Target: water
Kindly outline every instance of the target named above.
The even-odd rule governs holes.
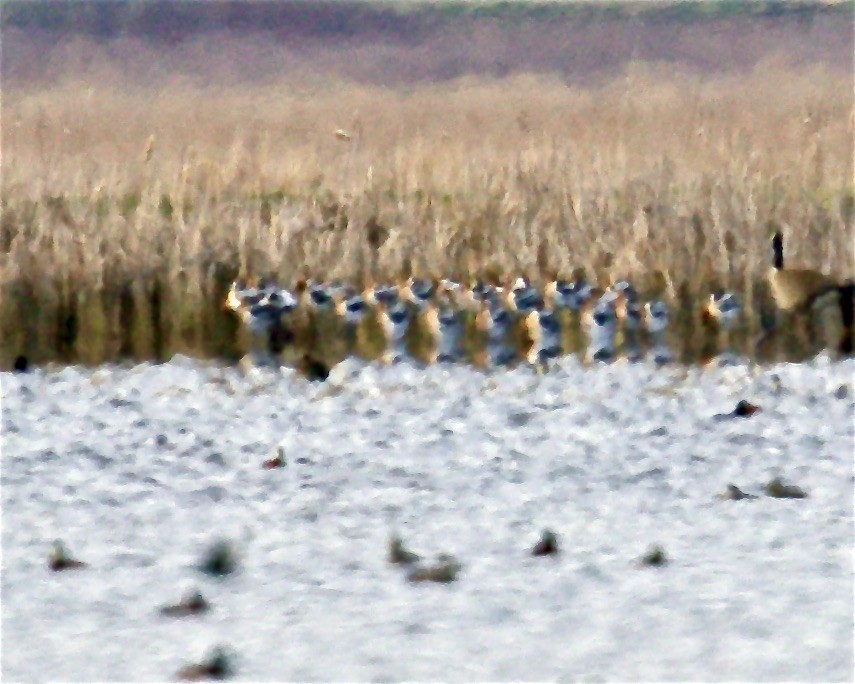
[[[851,681],[853,677],[853,361],[700,369],[620,363],[586,368],[570,357],[544,377],[523,368],[486,375],[467,367],[368,367],[349,361],[334,369],[329,383],[309,384],[286,371],[259,370],[246,377],[237,370],[178,358],[167,364],[1,374],[3,399],[2,666],[7,680],[164,680],[220,642],[233,648],[238,678],[250,680],[648,680]],[[386,543],[393,530],[424,556],[451,551],[464,563],[460,578],[451,585],[412,585],[386,561]],[[207,578],[194,568],[207,544],[221,536],[234,540],[242,556],[239,573],[220,579]],[[196,585],[214,606],[208,616],[167,620],[156,611]],[[45,567],[49,544],[60,537],[89,569],[53,574]],[[762,485],[777,474],[809,491],[807,500],[777,500],[762,496]],[[557,559],[526,555],[545,526],[558,532],[563,552]],[[672,562],[661,569],[640,569],[634,562],[652,543],[662,543]],[[744,397],[764,408],[751,419],[715,420]],[[761,498],[736,503],[714,499],[730,481]],[[281,444],[289,464],[279,471],[260,468]]]

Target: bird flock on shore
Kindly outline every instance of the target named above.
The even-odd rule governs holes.
[[[552,358],[576,351],[591,361],[610,361],[622,355],[631,360],[640,360],[648,355],[658,364],[673,360],[667,337],[670,316],[667,305],[661,300],[643,302],[632,284],[622,280],[602,290],[583,281],[552,281],[539,289],[521,276],[507,286],[477,281],[464,284],[445,279],[409,279],[393,284],[369,284],[360,289],[344,283],[299,281],[289,290],[274,283],[232,284],[224,307],[237,315],[250,337],[249,347],[262,357],[290,360],[308,372],[318,373],[351,355],[388,364],[408,359],[427,364],[469,361],[479,368],[502,367],[525,363],[542,372]],[[726,293],[710,297],[706,312],[724,328],[730,328],[739,317],[740,307],[735,295]]]
[[[552,359],[574,352],[590,362],[607,362],[622,357],[632,362],[650,358],[656,364],[666,364],[675,358],[669,340],[670,311],[664,300],[655,298],[644,301],[634,286],[625,279],[600,288],[581,277],[574,280],[553,279],[536,286],[526,276],[503,283],[474,280],[467,282],[409,277],[393,283],[363,282],[360,288],[348,283],[299,280],[290,289],[273,282],[233,282],[223,307],[239,317],[254,360],[291,363],[311,377],[324,379],[330,368],[352,354],[371,362],[393,363],[408,359],[425,364],[469,362],[481,369],[526,364],[542,373]],[[838,296],[844,333],[841,351],[852,353],[853,282],[838,283],[818,271],[783,268],[783,238],[779,232],[772,237],[772,267],[768,273],[769,292],[782,315],[805,313],[828,293]],[[743,308],[736,293],[715,292],[702,304],[702,319],[717,331],[718,354],[723,360],[734,357],[732,332],[739,326]]]

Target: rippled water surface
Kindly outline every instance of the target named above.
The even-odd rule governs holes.
[[[164,680],[220,642],[236,653],[237,677],[255,680],[670,680],[828,681],[853,679],[853,363],[818,359],[810,364],[706,369],[617,364],[586,369],[570,358],[545,377],[520,369],[487,375],[464,367],[418,369],[405,364],[383,369],[343,363],[325,384],[309,384],[284,372],[260,371],[245,377],[239,370],[177,359],[169,364],[2,374],[2,666],[5,680]],[[395,530],[424,555],[453,552],[465,566],[452,585],[412,585],[386,561],[386,539]],[[203,548],[219,536],[233,539],[242,553],[240,571],[224,579],[210,579],[193,570]],[[207,616],[167,621],[156,610],[196,585],[215,607]],[[89,569],[53,574],[45,567],[49,543],[61,537]],[[808,490],[807,500],[779,500],[762,496],[762,485],[776,474]],[[564,552],[559,558],[534,559],[526,553],[546,526],[558,531]],[[652,543],[662,543],[672,562],[661,569],[641,569],[634,562]],[[764,409],[751,419],[715,420],[745,397]],[[737,502],[714,498],[730,481],[761,498]],[[281,444],[289,464],[279,471],[260,468]]]

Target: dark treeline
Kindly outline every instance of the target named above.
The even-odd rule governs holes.
[[[138,0],[111,2],[13,1],[0,4],[3,26],[3,74],[7,84],[38,83],[70,76],[81,77],[91,64],[109,62],[133,81],[135,75],[164,67],[203,79],[228,77],[242,81],[266,78],[306,66],[357,80],[387,84],[450,79],[466,74],[504,76],[512,72],[559,73],[569,80],[612,74],[631,60],[657,62],[706,73],[749,69],[773,55],[798,64],[819,62],[841,69],[850,69],[854,3],[742,2],[614,3],[610,2],[558,3],[495,2],[387,3],[315,1],[197,2]]]

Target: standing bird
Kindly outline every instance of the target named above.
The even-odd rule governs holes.
[[[583,318],[589,336],[587,357],[589,361],[612,361],[615,356],[615,340],[617,329],[617,317],[615,307],[615,292],[607,291],[599,299],[594,306],[586,311]]]
[[[720,362],[731,362],[735,360],[734,342],[732,338],[732,333],[739,323],[742,309],[738,297],[733,293],[719,293],[711,294],[702,312],[702,319],[715,330],[715,347]],[[715,356],[714,351],[709,358]]]
[[[663,302],[658,300],[645,303],[645,324],[651,339],[651,345],[654,362],[659,365],[669,363],[673,358],[665,336],[669,322],[669,316],[667,305]]]
[[[839,345],[841,352],[848,354],[852,352],[853,323],[854,313],[853,294],[855,290],[855,281],[837,282],[825,274],[815,270],[784,268],[783,235],[779,230],[772,235],[772,251],[773,263],[768,275],[768,281],[772,297],[778,309],[788,316],[796,314],[802,315],[807,326],[809,339],[815,335],[812,329],[811,307],[830,293],[836,297],[840,310],[843,330]]]
[[[806,269],[788,269],[784,266],[783,243],[783,234],[778,230],[772,237],[772,247],[773,265],[768,274],[768,280],[772,296],[778,308],[786,312],[795,311],[807,308],[819,297],[837,288],[837,284],[829,277],[818,271]]]
[[[627,281],[623,280],[616,283],[608,289],[615,294],[615,311],[620,327],[620,347],[628,361],[638,361],[642,355],[639,337],[639,333],[643,326],[641,307],[638,294],[634,287]]]

